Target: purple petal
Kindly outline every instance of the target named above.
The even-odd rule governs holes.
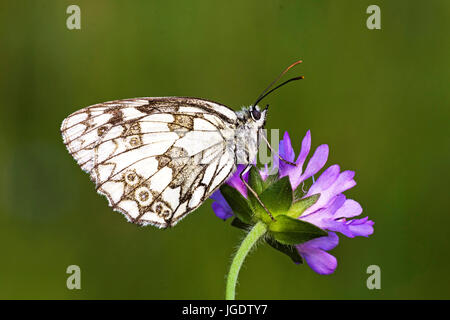
[[[317,182],[318,184],[321,177],[313,185],[308,192],[307,196],[318,193],[320,193],[320,196],[317,202],[312,206],[307,209],[303,214],[306,215],[315,211],[323,207],[327,207],[331,200],[337,195],[343,192],[348,189],[352,188],[356,183],[353,179],[354,175],[354,171],[344,171],[335,179],[333,183],[326,188],[320,187],[314,187]],[[330,181],[335,177],[331,176],[326,182]],[[322,181],[320,183],[325,185],[329,184]],[[325,174],[328,170],[323,173]]]
[[[302,145],[299,156],[296,162],[296,166],[290,165],[280,161],[279,168],[279,177],[281,178],[288,175],[291,183],[291,185],[294,189],[298,186],[300,182],[297,183],[298,178],[302,175],[303,164],[309,152],[311,144],[311,135],[309,129],[302,141]],[[280,149],[284,154],[287,147],[286,145],[286,141],[289,141],[289,149],[292,153],[292,157],[288,158],[284,157],[287,160],[293,162],[295,157],[290,140],[289,136],[286,131],[283,139],[280,143]],[[280,154],[283,158],[281,151]],[[290,156],[291,154],[285,154]]]
[[[210,198],[219,202],[225,202],[226,204],[226,201],[222,194],[221,194],[220,190],[218,190],[214,192],[210,197]]]
[[[300,183],[304,181],[312,176],[322,169],[326,162],[328,157],[328,151],[329,153],[328,145],[320,145],[316,150],[314,154],[309,161],[306,169],[304,173],[300,170],[296,170],[292,172],[289,176],[292,188],[296,189]]]
[[[327,236],[316,238],[308,241],[303,244],[309,246],[309,247],[313,247],[328,251],[333,249],[338,245],[339,241],[339,237],[333,232],[329,232]]]
[[[329,220],[329,216],[327,208],[320,208],[320,209],[311,213],[309,213],[305,215],[300,216],[299,219],[307,222],[313,224],[318,227],[325,230],[328,226],[327,220],[328,221]]]
[[[238,164],[236,172],[225,182],[229,185],[236,189],[246,198],[247,198],[247,189],[245,185],[242,181],[240,177],[241,172],[245,169],[246,165],[242,164]],[[243,177],[247,182],[248,180],[248,173],[249,175],[248,171]]]
[[[345,195],[339,194],[332,199],[327,205],[327,206],[316,211],[307,214],[303,213],[299,219],[306,221],[315,225],[323,229],[326,229],[330,227],[328,221],[332,220],[333,222],[336,218],[334,216],[337,211],[342,207],[346,200]],[[329,229],[332,230],[337,231],[339,230]]]
[[[373,233],[373,222],[368,220],[368,218],[346,221],[346,216],[352,217],[361,213],[362,209],[356,201],[352,200],[347,200],[344,194],[338,194],[331,200],[329,202],[326,207],[322,207],[315,211],[301,216],[300,219],[313,224],[320,228],[330,231],[339,232],[351,238],[358,236],[367,236]]]
[[[335,183],[336,187],[336,193],[340,193],[351,188],[356,185],[356,183],[353,179],[355,173],[356,172],[348,170],[343,172],[342,172]]]
[[[350,238],[353,238],[357,236],[363,236],[367,237],[373,233],[373,228],[374,222],[366,217],[362,219],[346,220],[345,218],[337,220],[331,219],[322,219],[317,223],[312,222],[317,226],[323,229],[341,233]],[[303,219],[309,222],[313,219]],[[311,215],[314,216],[315,214]]]
[[[363,210],[360,204],[354,200],[350,199],[347,199],[343,205],[337,210],[335,214],[335,218],[343,218],[341,217],[349,218],[357,216],[361,214]]]
[[[336,232],[339,232],[350,238],[352,238],[355,236],[348,227],[347,221],[345,219],[339,220],[327,219],[329,220],[323,220],[322,223],[321,228],[322,228]]]
[[[307,179],[315,174],[320,170],[322,169],[328,159],[329,149],[328,145],[324,144],[319,146],[309,161],[307,167],[305,171],[302,175],[301,180],[303,181]]]
[[[302,141],[302,144],[300,152],[296,162],[298,166],[303,167],[303,164],[306,158],[309,153],[311,145],[311,134],[309,129]]]
[[[338,194],[338,195],[334,197],[332,201],[330,201],[330,205],[327,208],[327,212],[330,217],[334,216],[337,211],[343,206],[346,200],[346,196],[343,194]]]
[[[306,261],[311,268],[317,273],[322,274],[328,274],[333,273],[336,268],[337,264],[336,258],[330,254],[324,251],[326,250],[330,250],[334,248],[338,245],[339,239],[337,235],[333,232],[329,232],[328,236],[317,238],[296,246],[299,253]]]
[[[312,247],[303,244],[301,245],[297,245],[297,249],[302,258],[306,260],[307,264],[317,273],[323,275],[330,274],[334,272],[337,266],[337,261],[335,257],[325,251],[318,248]]]
[[[348,226],[348,228],[353,235],[354,236],[363,236],[367,237],[372,234],[374,230],[373,229],[374,222],[370,220],[368,220],[368,217],[367,217],[360,219],[356,219],[349,221]]]
[[[217,217],[223,220],[225,220],[233,216],[233,212],[229,209],[216,202],[213,202],[212,204],[212,208]]]
[[[339,165],[332,165],[323,172],[317,180],[311,187],[308,192],[307,197],[316,194],[320,193],[328,188],[335,182],[339,175],[340,168]]]
[[[288,161],[293,162],[295,157],[290,138],[288,132],[285,132],[284,135],[283,139],[280,141],[279,146],[279,156]],[[275,159],[274,157],[275,163],[279,163],[279,177],[281,178],[285,176],[290,175],[291,172],[297,168],[280,160],[277,155],[274,155]]]
[[[282,140],[280,141],[279,146],[279,155],[283,158],[288,161],[293,162],[294,160],[295,155],[293,150],[290,137],[288,133],[289,132],[285,132]]]
[[[217,217],[221,219],[225,220],[233,216],[233,212],[231,208],[228,204],[223,196],[219,190],[216,191],[209,197],[216,201],[212,202],[212,206],[213,210]]]

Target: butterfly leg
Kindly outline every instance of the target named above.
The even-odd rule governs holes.
[[[275,221],[274,217],[273,216],[261,200],[256,192],[251,188],[249,184],[245,181],[244,176],[251,168],[252,165],[250,164],[251,165],[247,165],[244,170],[240,173],[240,178],[241,180],[249,191],[253,194],[259,203],[264,209],[273,221]]]

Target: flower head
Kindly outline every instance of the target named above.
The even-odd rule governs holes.
[[[267,220],[270,225],[269,229],[281,243],[276,245],[269,243],[276,248],[290,255],[294,260],[297,253],[303,258],[314,271],[320,274],[328,274],[333,273],[337,266],[337,259],[327,252],[337,246],[339,240],[336,231],[350,238],[357,236],[368,236],[372,234],[374,222],[365,217],[361,219],[348,219],[358,216],[362,213],[362,207],[355,200],[347,199],[343,192],[355,186],[354,171],[340,171],[339,165],[333,165],[324,170],[317,180],[312,182],[311,186],[306,192],[302,192],[304,183],[320,171],[324,166],[328,157],[329,147],[324,144],[317,147],[310,159],[306,161],[311,148],[311,135],[309,130],[302,141],[301,149],[296,160],[288,132],[279,143],[279,155],[284,159],[290,162],[295,162],[296,166],[280,161],[278,165],[278,173],[272,176],[272,180],[280,180],[284,177],[288,177],[291,189],[297,197],[292,199],[290,207],[285,207],[284,212],[278,214],[289,216],[281,219],[279,215],[275,218],[277,223]],[[294,228],[295,223],[290,220],[292,217],[327,232],[327,236],[316,236],[308,238],[297,238],[299,242],[294,242],[296,252],[288,252],[286,247],[279,247],[286,244],[282,235],[278,231],[284,228]],[[220,191],[216,191],[211,197],[215,200],[212,205],[215,214],[223,220],[237,214],[232,208]],[[240,179],[240,175],[245,166],[239,165],[236,173],[228,180],[226,184],[237,190],[245,199],[250,198],[246,186]],[[264,169],[259,171],[261,179],[266,181],[270,175],[266,164]],[[301,230],[308,227],[298,223]],[[245,174],[244,178],[247,182],[249,177]],[[264,197],[264,187],[260,196]],[[248,218],[244,223],[250,223]],[[241,213],[238,217],[242,217]]]

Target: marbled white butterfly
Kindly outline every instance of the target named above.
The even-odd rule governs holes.
[[[248,164],[248,169],[257,156],[259,142],[266,119],[267,108],[261,110],[256,104],[268,94],[289,81],[303,78],[298,77],[289,80],[268,92],[273,83],[269,86],[252,106],[236,112],[225,106],[205,99],[182,97],[150,97],[119,100],[96,104],[74,112],[63,121],[61,130],[64,142],[68,150],[83,170],[90,174],[98,192],[106,196],[112,208],[124,214],[128,221],[141,225],[152,225],[162,228],[173,226],[189,213],[198,207],[234,173],[237,164]],[[292,67],[296,62],[284,71],[280,76]]]

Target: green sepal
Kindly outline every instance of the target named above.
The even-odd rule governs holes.
[[[262,193],[266,186],[263,186],[264,182],[262,179],[258,169],[254,166],[252,166],[249,172],[249,178],[248,182],[250,187],[259,195]],[[258,201],[254,195],[250,190],[247,190],[247,195],[248,201],[251,207],[255,213],[261,208],[263,210],[260,205]]]
[[[294,201],[298,200],[302,198],[306,195],[306,192],[303,191],[303,189],[302,185],[299,185],[294,191]]]
[[[231,225],[236,228],[244,230],[249,230],[251,226],[250,224],[247,224],[243,222],[236,217],[232,220]]]
[[[326,236],[328,233],[314,225],[304,221],[296,219],[283,215],[276,216],[276,220],[269,224],[269,232],[275,240],[283,244],[290,245],[303,243],[318,237]]]
[[[288,212],[293,200],[293,195],[290,183],[288,177],[283,177],[270,185],[258,196],[262,202],[274,217],[275,217],[281,214],[285,214]],[[252,203],[254,210],[255,214],[261,219],[267,223],[273,222],[264,209],[259,203],[256,199],[252,199]]]
[[[250,187],[258,194],[262,193],[265,188],[264,183],[257,167],[253,166],[252,166],[249,172],[249,178],[248,182]]]
[[[267,238],[266,241],[271,247],[284,254],[290,257],[294,263],[301,264],[303,263],[303,260],[296,248],[294,247],[295,246],[282,244],[270,238]]]
[[[271,179],[271,181],[265,181],[263,180],[257,167],[253,166],[252,167],[249,172],[249,178],[248,182],[250,187],[258,194],[258,196],[269,187],[272,183],[276,181]],[[260,209],[265,212],[265,210],[263,209],[254,195],[249,189],[248,191],[248,200],[253,210],[256,211]]]
[[[278,173],[277,173],[273,175],[269,175],[264,181],[263,179],[263,184],[264,190],[269,186],[276,182],[278,179]]]
[[[220,191],[223,196],[231,208],[236,217],[244,223],[248,224],[252,224],[252,211],[247,201],[240,193],[240,192],[228,185],[225,184],[221,186]]]
[[[316,203],[320,196],[320,194],[316,194],[311,196],[294,202],[290,208],[286,215],[293,218],[297,218],[300,217],[303,212],[314,204]]]

